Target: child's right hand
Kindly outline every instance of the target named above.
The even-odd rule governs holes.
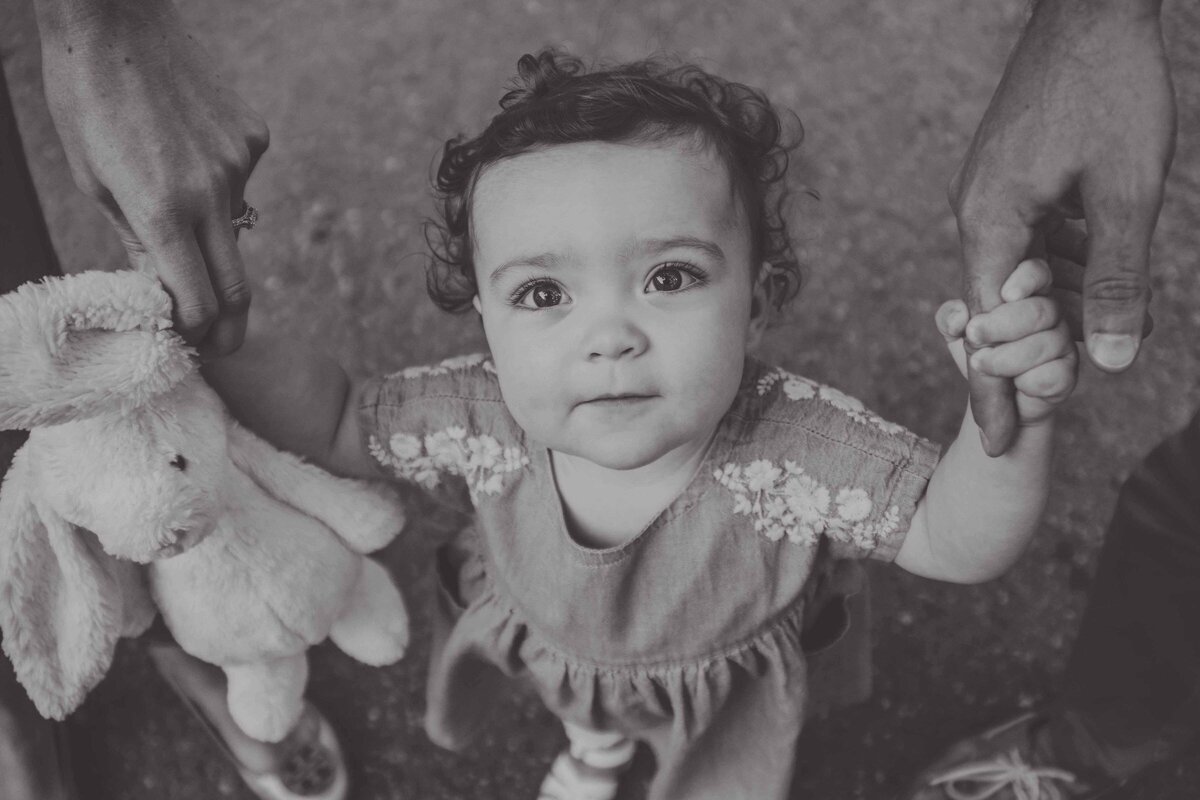
[[[1032,259],[1020,263],[1001,288],[1002,305],[971,318],[963,300],[946,301],[935,314],[938,328],[943,335],[961,373],[966,377],[968,357],[973,369],[981,374],[1014,379],[1018,418],[1022,424],[1035,424],[1046,419],[1073,391],[1078,373],[1078,352],[1057,303],[1048,296],[1054,281],[1046,261]],[[964,339],[975,350],[969,357],[965,351]]]

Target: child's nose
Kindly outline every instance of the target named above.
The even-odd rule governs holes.
[[[614,313],[597,320],[589,332],[585,347],[589,360],[614,359],[638,356],[647,348],[648,340],[641,328],[623,314]]]

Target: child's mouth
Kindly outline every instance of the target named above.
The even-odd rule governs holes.
[[[622,394],[620,395],[605,395],[584,402],[583,405],[618,406],[635,404],[642,401],[652,399],[653,395]]]

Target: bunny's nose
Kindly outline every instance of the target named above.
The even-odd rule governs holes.
[[[166,544],[159,547],[156,552],[156,556],[160,558],[165,558],[173,556],[183,552],[184,548],[182,544],[175,542],[176,543]]]
[[[161,558],[168,557],[179,554],[185,550],[187,540],[188,530],[184,528],[172,528],[165,539],[169,540],[157,548],[156,555]]]
[[[199,543],[209,535],[215,527],[212,519],[203,518],[193,519],[189,525],[171,528],[164,538],[164,543],[156,550],[155,558],[165,558],[182,553]]]

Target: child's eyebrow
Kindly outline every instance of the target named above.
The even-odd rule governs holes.
[[[657,254],[673,249],[682,248],[699,250],[714,259],[721,262],[725,260],[724,252],[715,242],[691,236],[679,236],[659,239],[642,239],[637,241],[631,251],[649,254]]]
[[[532,267],[540,270],[549,271],[560,265],[564,261],[564,257],[558,253],[548,252],[543,254],[518,256],[505,262],[490,274],[488,281],[493,285],[499,283],[505,273],[511,270],[522,267]]]
[[[690,249],[699,250],[720,263],[725,263],[724,251],[715,242],[691,236],[666,237],[668,238],[640,239],[633,242],[622,255],[625,259],[634,254],[654,255],[674,249]],[[554,252],[547,252],[542,254],[517,256],[503,263],[488,276],[488,283],[494,286],[501,282],[505,273],[518,268],[532,268],[542,271],[553,271],[568,260],[566,255]]]

